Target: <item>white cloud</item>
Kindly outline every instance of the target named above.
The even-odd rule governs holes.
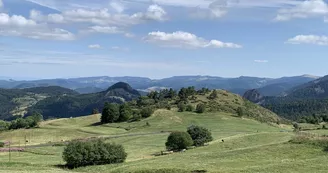
[[[148,8],[146,15],[145,15],[148,19],[160,21],[165,20],[165,17],[167,13],[166,12],[163,8],[157,5],[150,5]]]
[[[286,21],[297,18],[306,19],[304,18],[316,17],[321,16],[322,17],[328,14],[328,6],[326,2],[322,0],[307,0],[302,2],[301,2],[298,4],[289,8],[284,8],[279,10],[277,15],[275,19],[273,20],[280,21]]]
[[[254,60],[254,62],[259,63],[268,63],[270,61],[266,60]]]
[[[164,9],[157,5],[150,5],[146,12],[142,13],[142,12],[131,14],[126,14],[120,13],[114,14],[110,13],[107,8],[94,10],[86,9],[76,9],[62,12],[61,14],[52,14],[44,15],[37,11],[32,10],[30,16],[33,20],[52,23],[86,23],[105,26],[111,25],[124,26],[135,25],[150,20],[161,21],[165,19],[166,13]]]
[[[116,12],[121,13],[125,10],[125,8],[123,4],[121,2],[117,1],[111,1],[109,5],[110,5],[110,7],[116,11]]]
[[[136,36],[132,33],[125,33],[125,35],[124,33],[125,37],[130,38],[132,38]]]
[[[129,51],[129,48],[116,46],[111,47],[112,50],[116,50],[125,51]]]
[[[93,49],[98,49],[103,48],[98,44],[92,44],[94,45],[89,45],[88,48]]]
[[[218,40],[206,40],[193,34],[187,32],[179,31],[171,33],[160,32],[158,31],[156,32],[151,32],[143,39],[147,42],[154,43],[164,47],[188,48],[205,48],[209,47],[216,48],[241,48],[242,46],[237,44],[231,43],[225,43]]]
[[[0,13],[0,26],[18,27],[33,26],[37,25],[36,24],[36,22],[32,20],[26,19],[25,17],[17,15],[9,16],[8,14],[4,13]]]
[[[113,27],[105,26],[91,26],[93,27],[89,27],[89,30],[88,28],[87,32],[96,33],[112,34],[122,33],[123,31],[118,28],[119,27],[111,26]]]
[[[0,9],[4,6],[2,0],[0,0]]]
[[[35,21],[30,19],[26,19],[25,17],[16,15],[10,16],[8,14],[4,13],[0,13],[0,35],[5,36],[18,36],[30,38],[35,39],[58,40],[74,40],[76,36],[72,33],[68,31],[62,29],[56,28],[52,29],[48,27],[45,25],[39,24]]]
[[[298,35],[293,38],[289,39],[286,43],[293,44],[307,44],[324,45],[328,45],[328,36],[309,35]]]

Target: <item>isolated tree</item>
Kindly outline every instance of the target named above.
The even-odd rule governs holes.
[[[186,110],[186,106],[183,102],[179,102],[177,106],[178,108],[179,113],[180,112],[184,112]]]
[[[197,113],[204,113],[206,109],[206,105],[201,103],[197,105],[196,110]]]
[[[203,127],[193,125],[189,127],[188,127],[187,131],[191,137],[195,146],[203,146],[204,144],[213,140],[213,138],[210,131],[207,129]]]
[[[193,141],[190,135],[186,132],[173,132],[168,136],[167,141],[167,142],[165,143],[167,150],[180,150],[185,149],[193,145]]]
[[[117,122],[120,116],[119,105],[117,104],[113,104],[113,103],[111,104],[106,104],[102,112],[101,121],[101,123],[112,123]]]
[[[122,104],[119,109],[120,113],[118,121],[123,122],[127,121],[132,118],[132,110],[129,105],[125,103],[126,104]]]

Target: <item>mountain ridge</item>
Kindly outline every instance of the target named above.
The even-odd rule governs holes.
[[[273,95],[277,95],[301,84],[304,84],[310,81],[314,80],[312,76],[308,75],[289,77],[284,77],[275,79],[273,78],[265,78],[242,76],[235,78],[228,78],[205,75],[197,75],[195,76],[176,76],[160,79],[152,79],[144,77],[133,77],[129,76],[117,77],[110,77],[106,76],[92,77],[70,78],[66,79],[48,79],[25,81],[4,80],[0,81],[0,88],[25,88],[43,86],[59,86],[78,91],[83,94],[97,92],[106,90],[108,86],[110,86],[118,82],[122,82],[129,83],[133,88],[144,91],[163,88],[168,88],[179,89],[183,87],[194,86],[199,89],[204,87],[211,89],[225,89],[241,95],[249,89],[260,88],[272,85],[277,85],[279,82],[280,88],[262,89],[262,94],[270,96]]]

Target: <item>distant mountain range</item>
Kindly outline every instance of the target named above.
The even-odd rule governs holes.
[[[162,79],[154,80],[148,78],[138,77],[106,77],[108,76],[94,77],[75,78],[67,79],[51,79],[27,81],[5,80],[0,80],[0,88],[14,88],[18,89],[35,87],[58,86],[71,89],[83,94],[88,93],[93,93],[106,90],[108,87],[118,82],[122,82],[129,83],[132,87],[145,92],[153,90],[159,90],[165,88],[179,89],[183,87],[194,86],[198,89],[205,87],[211,89],[225,89],[237,94],[243,95],[244,92],[250,89],[259,89],[260,94],[267,96],[276,96],[282,94],[291,89],[299,85],[315,80],[320,77],[306,75],[301,76],[279,78],[275,79],[271,78],[263,78],[242,76],[237,78],[228,78],[208,76],[179,76]]]
[[[37,112],[41,113],[45,119],[54,118],[63,118],[87,115],[91,114],[94,108],[95,109],[101,110],[105,102],[117,103],[121,103],[135,99],[140,97],[140,93],[127,84],[122,82],[119,82],[108,88],[107,90],[100,92],[88,94],[80,94],[75,91],[69,89],[56,86],[31,88],[25,89],[0,89],[0,119],[5,119],[9,120],[13,118],[22,116]]]
[[[326,76],[309,82],[304,84],[301,84],[297,86],[285,91],[283,95],[277,96],[266,96],[261,93],[261,89],[253,89],[248,91],[244,94],[244,98],[261,105],[271,110],[279,115],[289,119],[297,120],[303,117],[316,116],[324,116],[328,115],[328,76]]]

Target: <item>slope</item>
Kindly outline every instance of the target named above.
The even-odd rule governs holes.
[[[99,119],[99,115],[88,116],[70,119],[63,119],[47,121],[43,123],[40,129],[31,129],[23,131],[13,131],[0,134],[0,138],[7,140],[13,139],[14,145],[23,144],[25,133],[31,146],[38,144],[80,138],[84,139],[90,137],[105,137],[108,142],[114,142],[119,144],[123,144],[128,154],[128,158],[126,163],[121,164],[85,167],[73,170],[62,169],[55,165],[60,165],[64,164],[61,154],[65,147],[52,145],[27,148],[28,152],[18,153],[11,153],[11,163],[8,163],[8,153],[0,153],[1,172],[68,172],[183,172],[194,172],[198,171],[235,173],[236,172],[294,172],[306,173],[315,168],[316,172],[325,172],[327,159],[326,153],[316,147],[301,144],[297,145],[286,142],[293,136],[293,133],[288,133],[289,129],[284,129],[249,119],[235,117],[225,113],[207,113],[201,115],[187,112],[179,113],[174,110],[159,110],[151,117],[138,122],[110,124],[99,126],[93,126]],[[165,149],[165,142],[168,135],[165,131],[180,130],[184,130],[191,124],[201,125],[211,130],[214,140],[209,146],[198,148],[181,153],[177,153],[165,156],[155,156],[153,155]],[[128,131],[123,128],[128,126],[132,127]],[[149,126],[144,126],[148,122]],[[220,142],[223,138],[225,142]]]

